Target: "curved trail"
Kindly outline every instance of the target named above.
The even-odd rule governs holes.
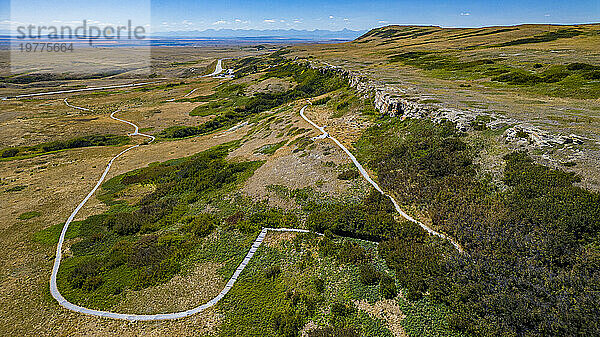
[[[101,176],[94,187],[72,213],[65,223],[61,232],[57,246],[55,259],[50,280],[50,290],[51,294],[58,302],[63,307],[69,310],[85,314],[101,317],[134,321],[147,321],[180,319],[200,312],[213,306],[226,295],[233,286],[241,273],[245,268],[263,241],[268,231],[307,233],[311,231],[300,229],[274,228],[263,228],[251,247],[246,256],[219,294],[204,304],[188,310],[172,313],[146,315],[117,313],[113,312],[90,309],[72,303],[65,299],[58,289],[57,282],[57,276],[62,256],[62,248],[69,225],[73,220],[79,211],[102,184],[115,160],[127,152],[141,145],[134,145],[124,150],[111,159]],[[139,133],[139,127],[134,123],[118,118],[113,115],[121,110],[118,110],[111,113],[110,117],[115,120],[128,124],[134,127],[134,132],[129,134],[131,136],[138,135],[151,138],[150,142],[154,141],[155,137],[141,133]],[[64,99],[66,105],[76,109],[86,109],[84,108],[71,105]]]
[[[215,70],[210,74],[202,76],[204,77],[208,77],[215,76],[219,74],[223,71],[222,64],[222,59],[219,59],[215,67]]]
[[[247,254],[219,294],[206,303],[188,310],[173,313],[153,314],[146,315],[140,314],[127,314],[91,309],[76,305],[65,299],[57,288],[57,277],[62,257],[62,248],[68,227],[81,209],[102,184],[115,160],[131,150],[140,146],[139,144],[127,148],[111,159],[96,184],[71,214],[63,226],[56,249],[56,255],[50,279],[50,290],[51,294],[61,306],[69,310],[94,316],[133,321],[148,321],[180,319],[198,313],[215,305],[229,292],[263,241],[268,231],[278,231],[307,233],[311,231],[300,229],[274,228],[263,228],[249,250]],[[383,191],[370,177],[366,171],[349,150],[336,139],[330,136],[324,129],[313,122],[305,116],[304,112],[308,104],[299,111],[302,118],[323,133],[316,139],[329,138],[335,142],[350,158],[366,180],[377,190],[384,195],[390,198],[396,209],[404,218],[418,224],[429,233],[448,240],[462,253],[462,248],[452,239],[431,229],[402,211],[394,199]],[[155,136],[140,133],[137,125],[129,121],[115,117],[115,113],[122,111],[118,109],[110,114],[111,119],[133,126],[134,130],[129,136],[142,136],[150,139],[149,144],[155,140]],[[69,104],[66,98],[63,103],[72,108],[87,111],[92,111],[89,109]],[[221,60],[219,60],[217,67],[211,76],[222,71]],[[195,91],[191,90],[186,96]]]
[[[134,83],[129,84],[97,87],[65,90],[39,93],[17,95],[13,96],[4,97],[0,98],[3,100],[33,97],[48,95],[81,92],[90,91],[111,89],[133,87],[142,86],[151,84],[160,83],[157,81],[152,82]],[[223,72],[222,63],[222,59],[219,59],[216,66],[214,71],[210,74],[201,76],[202,77],[208,77],[215,76]],[[69,106],[73,108],[82,110],[86,111],[90,111],[89,109],[78,107],[72,106],[65,102]],[[190,92],[188,95],[192,93]]]
[[[460,252],[464,253],[463,249],[456,241],[449,237],[432,229],[426,225],[412,217],[403,211],[393,197],[382,190],[379,186],[369,175],[353,154],[341,143],[335,138],[331,136],[326,132],[324,127],[319,126],[305,116],[304,112],[310,103],[310,100],[309,103],[301,108],[300,113],[301,117],[315,128],[323,133],[314,139],[320,139],[329,138],[339,146],[348,156],[360,172],[363,177],[379,192],[391,200],[396,210],[401,216],[407,220],[417,224],[431,235],[434,235],[447,240]]]
[[[188,92],[188,93],[181,97],[181,98],[185,98],[187,97],[197,90],[199,88],[196,88],[192,90]],[[166,100],[166,102],[172,102],[176,100],[178,98],[173,98]]]
[[[210,77],[215,76],[223,72],[222,63],[222,59],[219,59],[217,63],[214,71],[210,74],[204,75],[199,77]],[[187,97],[197,90],[199,88],[195,88],[180,98],[185,98]],[[168,102],[172,102],[176,100],[178,98],[174,98],[166,100]]]
[[[63,102],[69,107],[80,110],[85,111],[91,111],[89,112],[93,111],[90,109],[77,106],[72,105],[68,103],[68,98],[65,98]]]
[[[79,92],[90,91],[111,89],[132,87],[141,86],[158,83],[159,82],[144,82],[142,83],[135,83],[122,85],[118,85],[99,87],[94,87],[88,88],[67,90],[48,92],[29,94],[16,95],[16,96],[3,97],[2,100],[24,98],[29,97],[33,97],[58,94]],[[82,109],[88,111],[87,109],[79,107],[72,107],[78,109]]]

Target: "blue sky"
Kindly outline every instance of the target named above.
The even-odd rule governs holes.
[[[31,0],[0,0],[1,15],[0,25],[5,26],[11,23],[58,24],[65,22],[80,22],[84,19],[98,23],[121,24],[129,19],[142,25],[151,23],[152,31],[196,30],[229,28],[238,29],[328,29],[332,30],[349,29],[366,29],[389,24],[404,24],[437,25],[447,27],[474,27],[496,25],[510,25],[524,23],[553,23],[562,24],[600,22],[600,0],[578,0],[574,1],[540,0],[474,1],[469,0],[445,1],[428,0],[398,1],[388,1],[384,0],[366,1],[351,0],[347,1],[315,0],[300,1],[248,0],[195,1],[189,0],[105,0],[101,1]]]

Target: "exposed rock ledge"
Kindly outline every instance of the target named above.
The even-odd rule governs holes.
[[[454,122],[459,130],[465,131],[484,126],[493,130],[506,129],[503,135],[506,142],[516,147],[537,148],[560,145],[570,146],[583,144],[587,140],[592,140],[576,135],[563,135],[547,132],[528,124],[496,114],[476,109],[468,109],[462,110],[445,107],[437,103],[424,103],[424,97],[409,97],[406,91],[400,88],[389,86],[381,82],[374,81],[362,74],[349,71],[340,67],[324,63],[309,62],[309,66],[322,72],[332,72],[348,79],[350,86],[362,94],[364,98],[372,97],[375,108],[383,115],[387,115],[391,117],[410,118],[430,118],[434,121],[439,122],[446,120]]]

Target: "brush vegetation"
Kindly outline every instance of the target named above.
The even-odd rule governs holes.
[[[184,127],[180,126],[167,128],[158,135],[163,138],[181,138],[203,134],[233,126],[247,118],[296,100],[321,95],[347,85],[340,77],[326,74],[299,64],[291,63],[285,63],[271,68],[263,75],[263,80],[271,77],[286,78],[291,77],[298,84],[293,89],[280,93],[257,93],[249,97],[244,94],[244,86],[237,84],[230,85],[226,84],[217,88],[217,92],[209,96],[191,99],[191,101],[208,101],[208,103],[199,107],[192,111],[192,115],[200,115],[204,116],[213,114],[217,116],[197,127]]]
[[[65,141],[54,141],[31,146],[17,147],[6,148],[6,149],[0,151],[2,158],[18,159],[18,158],[23,157],[27,158],[33,156],[56,152],[61,150],[97,146],[111,146],[124,145],[129,142],[129,137],[125,136],[109,135],[93,135],[70,139]]]

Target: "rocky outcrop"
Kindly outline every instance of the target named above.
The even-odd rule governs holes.
[[[579,145],[584,144],[585,138],[573,134],[569,135],[560,135],[552,134],[530,125],[524,124],[520,124],[506,130],[503,135],[507,143],[509,143],[521,146],[531,146],[539,148],[560,145]]]
[[[422,97],[407,98],[407,94],[403,89],[372,80],[360,73],[352,72],[336,66],[325,63],[310,63],[311,68],[320,70],[322,72],[329,72],[347,79],[350,86],[360,93],[364,98],[368,98],[372,97],[375,109],[383,115],[387,115],[391,117],[398,117],[403,119],[410,118],[430,118],[436,121],[448,120],[454,122],[459,130],[466,131],[470,128],[471,121],[477,117],[471,112],[466,112],[455,109],[446,108],[427,103],[421,103]]]
[[[424,98],[417,95],[410,96],[404,89],[372,80],[363,74],[346,70],[340,67],[325,63],[309,63],[309,66],[323,72],[329,72],[348,79],[348,84],[365,98],[372,97],[374,106],[382,115],[401,118],[429,118],[436,122],[441,122],[445,120],[455,123],[457,128],[464,132],[479,127],[495,130],[507,128],[503,135],[506,142],[517,147],[540,148],[559,145],[569,146],[582,144],[588,139],[575,135],[566,135],[554,134],[539,129],[531,125],[478,109],[459,109],[449,108],[437,103],[424,103]]]
[[[407,117],[422,118],[429,112],[429,108],[421,104],[398,97],[388,91],[380,89],[376,91],[374,98],[374,107],[381,113],[392,117],[401,116],[405,118]]]

